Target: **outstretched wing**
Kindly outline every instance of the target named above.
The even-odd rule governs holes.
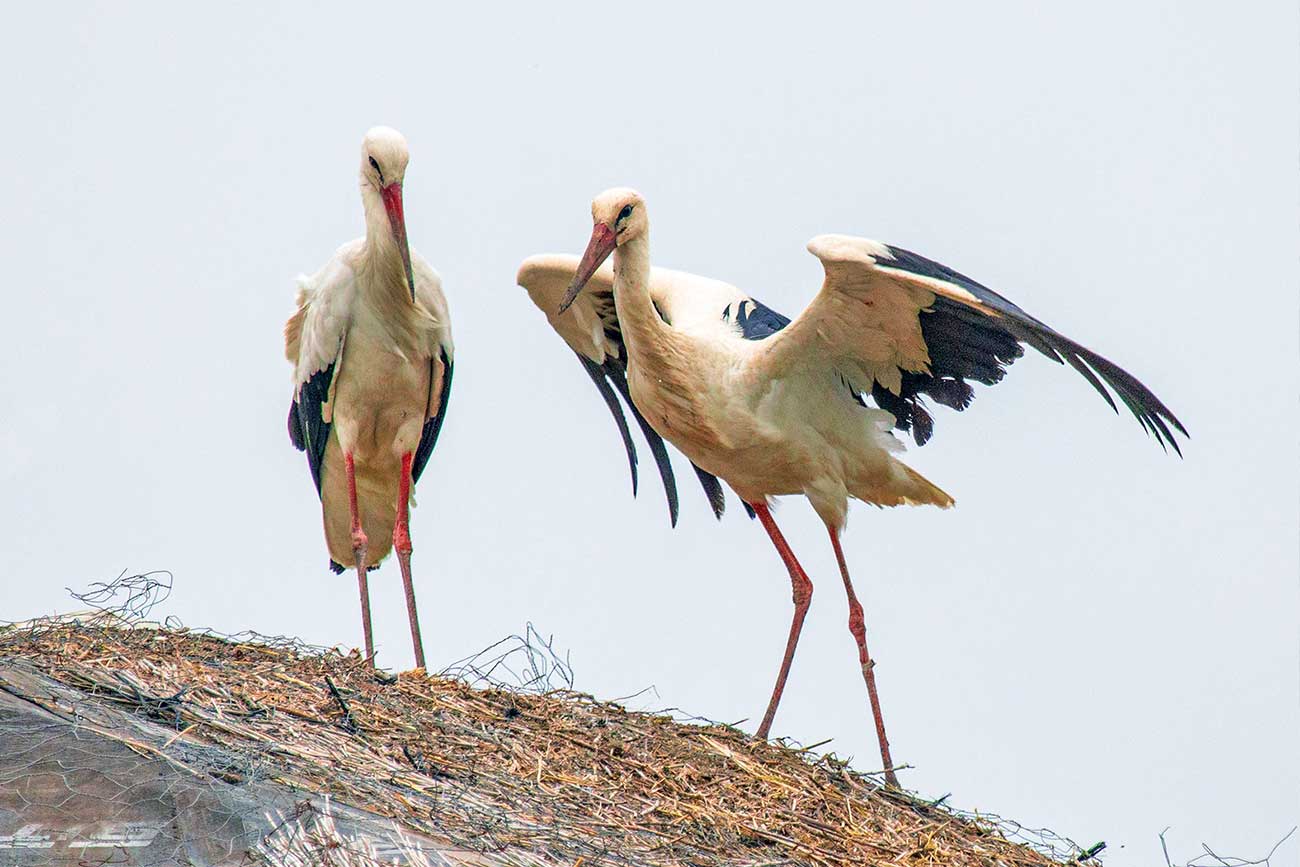
[[[649,445],[664,486],[673,527],[678,518],[678,499],[673,471],[665,444],[632,402],[626,378],[627,355],[614,303],[612,265],[608,263],[601,267],[565,314],[557,315],[558,306],[578,267],[577,256],[546,254],[528,258],[519,269],[517,280],[579,359],[614,418],[628,457],[634,496],[638,485],[638,460],[633,438],[619,401],[620,396]],[[651,276],[651,295],[661,316],[676,327],[734,329],[728,320],[736,315],[754,315],[737,312],[742,302],[755,303],[729,284],[655,267]],[[716,517],[722,517],[726,502],[718,479],[692,464]]]
[[[332,404],[334,377],[343,356],[344,344],[356,289],[353,271],[348,264],[352,243],[341,248],[316,274],[298,278],[297,309],[287,322],[284,329],[286,357],[294,367],[294,392],[288,416],[288,429],[291,442],[297,449],[306,452],[311,474],[319,495],[321,488],[321,468],[332,425]]]
[[[822,261],[826,273],[822,289],[804,313],[773,339],[755,363],[766,366],[769,374],[811,365],[832,365],[856,397],[868,392],[879,406],[895,414],[898,430],[910,430],[919,446],[929,439],[934,423],[922,401],[925,396],[959,411],[973,400],[971,381],[992,385],[1001,380],[1007,367],[1023,354],[1023,343],[1076,370],[1117,410],[1108,386],[1160,445],[1181,454],[1173,430],[1187,436],[1186,428],[1148,388],[1117,365],[1066,337],[991,290],[957,272],[911,252],[874,241],[842,235],[822,235],[809,242],[808,249]]]

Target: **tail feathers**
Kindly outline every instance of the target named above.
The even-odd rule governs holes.
[[[901,468],[911,483],[916,492],[905,496],[905,502],[912,505],[932,505],[945,509],[953,506],[955,501],[951,496],[910,467],[900,464]]]
[[[910,467],[898,461],[892,461],[891,471],[883,478],[877,477],[853,487],[852,495],[857,499],[880,506],[921,505],[931,505],[946,509],[954,505],[953,498]]]
[[[329,567],[332,572],[336,574],[342,574],[349,569],[354,567],[347,567],[331,558],[329,561]],[[379,568],[379,564],[368,564],[366,569],[367,573],[375,571]]]

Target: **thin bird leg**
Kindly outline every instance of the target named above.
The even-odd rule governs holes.
[[[412,453],[403,454],[397,506],[397,517],[394,529],[393,546],[397,553],[403,581],[416,665],[421,669],[425,668],[425,661],[414,593],[410,562],[412,547],[409,531],[409,508],[411,488]]]
[[[759,738],[767,738],[785,686],[805,617],[811,601],[813,586],[776,524],[767,505],[760,503],[750,503],[751,507],[771,538],[788,570],[791,579],[795,609],[783,660],[770,701],[762,721],[756,733]]]
[[[351,524],[351,537],[358,578],[366,659],[373,665],[374,652],[369,601],[366,557],[368,540],[361,524],[357,499],[354,458],[352,453],[345,451],[345,465],[348,489]]]
[[[849,628],[857,643],[861,668],[868,692],[879,744],[887,785],[896,789],[901,788],[896,777],[885,730],[874,675],[874,661],[870,659],[867,647],[863,610],[852,585],[837,529],[827,525],[846,591],[849,605]]]

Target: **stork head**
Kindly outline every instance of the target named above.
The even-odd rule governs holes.
[[[363,198],[376,197],[380,200],[387,215],[388,226],[402,259],[412,302],[415,298],[415,286],[403,208],[402,187],[409,156],[406,139],[393,128],[378,126],[368,131],[363,142],[360,175]]]
[[[617,247],[646,234],[648,227],[648,216],[644,198],[636,191],[624,186],[603,191],[592,202],[593,233],[578,267],[574,278],[557,312],[562,314],[574,301],[599,267]]]

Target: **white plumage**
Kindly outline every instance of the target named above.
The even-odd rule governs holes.
[[[807,244],[826,269],[822,289],[799,317],[789,320],[727,283],[650,266],[647,205],[638,193],[621,187],[601,194],[592,202],[593,234],[582,259],[557,255],[532,256],[519,269],[518,281],[581,360],[616,418],[635,474],[635,448],[613,392],[620,391],[654,451],[676,521],[675,483],[662,440],[670,441],[691,460],[716,514],[722,513],[722,478],[762,522],[791,574],[795,612],[780,673],[758,734],[767,736],[782,693],[813,587],[771,517],[768,497],[803,493],[826,524],[849,600],[850,628],[856,640],[888,781],[896,784],[867,648],[863,613],[852,586],[839,539],[851,497],[881,506],[909,504],[952,505],[952,498],[899,460],[904,447],[891,430],[910,431],[919,445],[929,439],[934,426],[925,399],[963,410],[973,397],[972,382],[995,385],[1026,345],[1075,368],[1115,407],[1107,385],[1162,446],[1179,449],[1172,431],[1187,432],[1169,410],[1133,376],[1048,327],[1001,296],[949,268],[897,247],[844,235],[821,235]],[[601,264],[612,253],[613,268]]]
[[[795,324],[762,340],[746,339],[741,322],[747,310],[766,309],[732,284],[666,268],[651,268],[646,289],[656,315],[647,320],[649,341],[643,356],[623,342],[612,267],[606,262],[563,315],[556,312],[579,266],[577,257],[549,253],[527,259],[516,278],[571,348],[598,365],[624,358],[633,403],[652,428],[682,451],[699,468],[726,481],[750,506],[777,495],[805,494],[828,525],[844,526],[849,496],[879,505],[922,503],[948,507],[953,499],[896,459],[903,447],[890,431],[896,419],[888,412],[862,406],[853,395],[869,387],[875,370],[896,386],[906,341],[882,340],[878,351],[863,341],[837,365],[834,349],[852,327],[884,335],[879,323],[835,321],[836,295],[819,298]],[[915,346],[925,355],[914,304],[898,305],[910,314]],[[863,385],[855,391],[845,385],[845,377]]]
[[[423,259],[409,251],[401,191],[408,158],[405,141],[397,132],[383,127],[370,130],[363,144],[360,180],[367,227],[366,236],[343,245],[317,273],[299,279],[298,308],[285,327],[286,356],[294,367],[294,397],[289,416],[291,441],[305,452],[320,496],[331,566],[341,572],[344,565],[357,567],[367,656],[373,656],[366,573],[397,548],[418,664],[424,664],[410,568],[409,508],[413,488],[429,459],[445,416],[454,356],[447,306],[438,275]]]

